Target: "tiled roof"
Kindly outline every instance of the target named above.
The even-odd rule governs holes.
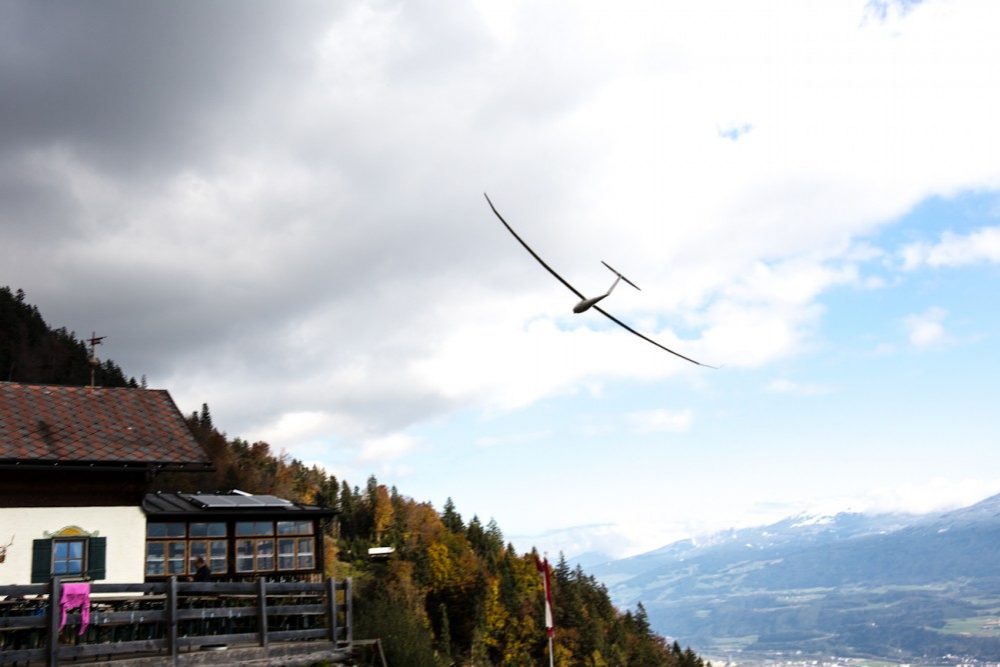
[[[209,464],[208,455],[194,438],[184,419],[167,391],[126,388],[98,388],[36,385],[0,382],[0,460],[30,462],[72,462],[168,464]]]

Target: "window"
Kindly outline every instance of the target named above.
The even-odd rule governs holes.
[[[225,573],[227,569],[226,557],[227,555],[227,544],[225,540],[200,540],[198,541],[189,541],[189,563],[192,575],[196,569],[194,562],[199,556],[203,558],[213,573]]]
[[[204,537],[226,537],[226,525],[222,522],[213,522],[211,523],[193,523],[189,524],[189,534],[191,538]]]
[[[314,552],[314,540],[311,538],[301,538],[297,540],[297,556],[299,569],[312,569],[315,563]]]
[[[162,542],[147,542],[146,563],[146,575],[161,576],[165,575],[165,556],[166,544]]]
[[[208,565],[212,573],[225,573],[227,569],[227,555],[226,526],[224,522],[212,522],[208,523],[190,523],[188,533],[191,539],[189,543],[189,557],[188,561],[191,575],[197,570],[194,562],[197,557],[202,557]],[[196,538],[223,538],[221,539],[194,539]]]
[[[312,536],[314,532],[314,523],[310,520],[297,520],[293,521],[277,521],[277,534],[281,537],[278,541],[278,570],[313,569],[315,564],[315,542]]]
[[[106,578],[106,538],[85,534],[76,534],[71,537],[62,537],[57,533],[55,537],[32,540],[31,583],[47,583],[54,575],[75,579],[101,580]]]
[[[147,528],[145,572],[148,578],[193,576],[196,571],[195,561],[199,556],[206,561],[213,575],[270,573],[315,570],[317,563],[317,528],[315,519],[264,520],[248,519],[230,522],[206,520],[200,516],[200,521],[148,522]]]
[[[147,524],[146,576],[178,576],[193,575],[197,569],[193,561],[199,556],[204,558],[213,574],[222,574],[227,572],[227,529],[225,522],[162,522]]]
[[[295,569],[295,556],[294,539],[278,539],[278,570],[290,570]]]
[[[274,539],[256,540],[257,558],[256,570],[274,570]]]
[[[274,534],[274,523],[270,521],[245,521],[243,522],[237,522],[235,534],[239,537],[246,536],[269,536]]]
[[[53,575],[68,576],[82,576],[85,571],[85,558],[87,539],[54,539],[52,546],[52,558],[51,571]]]
[[[252,572],[254,569],[254,561],[255,549],[253,540],[238,540],[236,543],[236,568],[237,572]]]
[[[309,520],[299,520],[295,521],[277,521],[277,531],[279,535],[309,535],[313,534],[313,522]]]
[[[275,567],[275,542],[273,538],[275,531],[275,523],[271,521],[242,521],[235,524],[235,534],[239,537],[266,537],[266,539],[237,539],[236,544],[236,572],[274,571]]]
[[[185,537],[185,524],[181,522],[174,522],[170,523],[147,523],[147,538],[181,538]]]
[[[274,561],[274,539],[241,539],[236,541],[236,572],[273,571],[275,566]]]
[[[283,538],[278,540],[278,570],[312,569],[314,565],[314,541],[312,537],[305,538]]]
[[[187,546],[186,542],[181,541],[166,542],[167,572],[168,575],[183,575],[187,573],[187,557],[186,559]]]

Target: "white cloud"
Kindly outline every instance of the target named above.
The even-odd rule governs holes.
[[[675,433],[682,433],[690,431],[694,420],[693,410],[688,409],[678,410],[657,409],[653,410],[632,412],[627,415],[628,420],[636,431],[640,433],[668,432]]]
[[[670,542],[689,537],[688,526],[683,523],[657,525],[653,526],[646,522],[579,525],[525,535],[512,535],[508,538],[518,549],[526,551],[534,547],[540,552],[547,553],[550,561],[556,561],[560,552],[569,559],[585,554],[602,554],[611,559],[628,557],[660,547]]]
[[[415,361],[412,368],[417,379],[457,400],[471,398],[490,407],[505,410],[520,408],[546,397],[571,394],[582,388],[592,387],[592,378],[662,378],[705,371],[653,347],[593,313],[556,319],[542,317],[522,324],[525,314],[533,312],[530,305],[523,299],[504,309],[503,316],[470,312],[466,322],[442,337],[434,355]],[[650,335],[676,350],[695,356],[698,344],[679,340],[668,330],[650,331]],[[553,303],[572,304],[572,300],[554,299]]]
[[[904,324],[907,330],[910,343],[917,347],[927,347],[942,343],[948,339],[944,326],[944,321],[947,316],[947,311],[939,307],[930,307],[922,313],[908,316],[904,320]]]
[[[272,425],[254,432],[248,436],[257,441],[276,442],[286,438],[296,441],[303,441],[312,439],[328,433],[333,426],[329,415],[318,411],[302,411],[282,414]]]
[[[701,347],[707,350],[705,357],[710,363],[728,366],[756,367],[802,352],[807,346],[811,335],[818,324],[822,309],[816,305],[780,307],[768,304],[749,305],[731,301],[720,301],[712,306],[705,318],[706,324]]]
[[[1000,492],[1000,479],[934,477],[908,483],[875,487],[866,492],[852,496],[832,497],[812,502],[805,510],[811,513],[824,514],[833,514],[844,511],[871,513],[897,512],[919,514],[950,510],[970,505]]]
[[[368,462],[377,461],[391,461],[399,458],[412,449],[417,445],[417,439],[404,434],[397,433],[369,439],[363,442],[359,459]]]
[[[858,272],[855,265],[846,265],[834,267],[817,257],[801,257],[775,264],[755,263],[752,269],[744,274],[739,281],[726,289],[726,294],[742,301],[800,305],[809,304],[822,292],[834,286],[845,284],[856,283],[858,279]]]
[[[790,499],[743,508],[739,516],[733,515],[731,506],[710,508],[697,516],[675,521],[665,521],[661,518],[645,516],[640,520],[575,526],[527,535],[517,535],[510,538],[518,548],[526,550],[534,546],[549,553],[551,557],[561,551],[568,557],[590,552],[599,552],[615,558],[624,558],[659,548],[678,540],[691,538],[698,539],[723,530],[765,525],[803,512],[816,515],[834,515],[841,512],[922,514],[947,511],[967,506],[1000,492],[1000,479],[935,477],[906,484],[873,488],[866,492],[849,496],[836,496]]]
[[[816,396],[830,393],[832,388],[820,384],[795,382],[786,378],[777,378],[767,384],[766,390],[773,393],[788,394],[807,396]]]
[[[934,268],[960,266],[982,262],[1000,263],[1000,227],[984,227],[968,234],[960,235],[949,231],[942,234],[940,240],[936,244],[916,243],[905,245],[901,252],[904,269],[911,270],[926,266]]]

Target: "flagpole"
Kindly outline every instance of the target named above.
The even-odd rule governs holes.
[[[547,552],[544,552],[543,568],[543,587],[545,598],[547,617],[548,652],[549,654],[549,667],[554,667],[554,652],[553,647],[554,623],[552,619],[554,615],[551,605],[551,590],[550,569],[547,557]]]

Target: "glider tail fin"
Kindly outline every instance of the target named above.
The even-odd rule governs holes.
[[[617,276],[636,289],[641,291],[641,289],[622,274],[618,271],[602,260],[601,263],[607,268],[617,275]]]

